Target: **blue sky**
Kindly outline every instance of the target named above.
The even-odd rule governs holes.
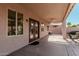
[[[70,14],[66,20],[67,20],[67,23],[70,22],[73,24],[79,24],[79,4],[78,3],[76,4],[75,5]]]

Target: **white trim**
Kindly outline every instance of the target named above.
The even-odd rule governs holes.
[[[17,35],[17,14],[18,12],[16,10],[16,37]]]
[[[8,9],[6,9],[6,38],[8,35]]]

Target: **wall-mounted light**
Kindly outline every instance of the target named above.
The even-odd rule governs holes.
[[[28,22],[28,19],[26,19],[26,22]]]

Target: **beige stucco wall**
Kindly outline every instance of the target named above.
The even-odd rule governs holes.
[[[66,31],[66,20],[63,20],[62,25],[62,35],[65,40],[67,38]]]
[[[29,44],[29,22],[26,22],[26,19],[29,19],[29,17],[35,19],[39,21],[40,19],[33,14],[32,12],[27,9],[24,9],[21,5],[15,4],[0,4],[0,55],[6,55],[18,49],[23,47],[24,46]],[[15,36],[9,36],[7,35],[8,31],[8,19],[7,14],[8,16],[7,12],[8,14],[8,9],[15,10],[15,11],[23,13],[24,17],[23,26],[24,24],[23,31],[23,35]],[[45,27],[45,31],[43,32],[42,33],[40,29],[40,38],[45,36],[45,34],[46,36],[48,32],[45,25],[44,29]]]
[[[49,30],[48,32],[47,29],[47,25],[45,24],[44,28],[43,26],[44,30],[45,31],[41,31],[42,26],[41,28],[40,26],[40,38],[44,37],[44,36],[48,35]]]
[[[57,27],[50,26],[50,32],[52,32],[54,34],[62,34],[62,25],[58,25]]]
[[[57,27],[50,26],[50,32],[52,32],[54,34],[61,34],[65,40],[67,38],[66,35],[66,20],[63,20],[62,24]]]

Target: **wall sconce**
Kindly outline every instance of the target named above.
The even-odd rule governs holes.
[[[26,22],[28,22],[28,19],[26,19]]]

